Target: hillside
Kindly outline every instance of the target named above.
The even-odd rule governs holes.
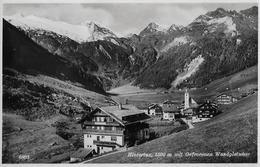
[[[80,83],[73,83],[69,81],[64,81],[48,76],[42,74],[36,75],[28,75],[9,68],[4,68],[3,79],[3,156],[2,162],[5,163],[38,162],[39,159],[43,162],[54,162],[69,158],[69,152],[76,149],[81,143],[80,138],[76,137],[76,141],[71,140],[78,134],[68,133],[62,129],[60,131],[60,126],[67,130],[76,129],[81,130],[76,120],[76,117],[89,111],[88,105],[94,106],[107,106],[114,102],[106,96],[84,89]],[[30,159],[19,159],[19,155],[30,155]]]
[[[221,8],[216,9],[198,17],[191,23],[187,26],[180,29],[176,29],[174,34],[163,31],[146,31],[146,35],[140,37],[140,41],[148,41],[151,45],[157,49],[158,54],[157,61],[142,72],[136,79],[134,84],[143,88],[155,88],[162,87],[167,88],[200,87],[209,83],[214,80],[230,75],[257,64],[257,38],[258,34],[257,27],[257,7],[253,7],[239,12],[233,11],[227,11]],[[149,24],[146,29],[153,27]]]
[[[4,20],[3,23],[4,36],[3,37],[3,66],[16,69],[25,73],[32,74],[43,74],[51,76],[58,78],[62,80],[69,80],[73,82],[78,82],[82,84],[87,89],[98,92],[104,93],[102,85],[96,76],[90,74],[80,67],[75,65],[69,61],[61,57],[58,57],[53,55],[43,48],[35,43],[23,33],[9,23]]]
[[[198,162],[202,163],[209,162],[218,162],[229,163],[233,162],[240,163],[250,163],[257,162],[257,95],[252,95],[230,106],[230,108],[226,110],[221,114],[203,124],[195,126],[195,128],[183,131],[179,133],[163,137],[133,148],[128,151],[115,154],[99,158],[90,162],[93,163],[153,163],[181,163]],[[230,152],[249,153],[249,156],[242,156],[238,157],[234,156],[229,157],[227,156],[202,157],[198,156],[185,156],[186,152],[191,153],[212,153],[219,152],[226,153]],[[173,157],[143,157],[141,158],[128,156],[132,153],[140,154],[145,153],[153,155],[160,152],[167,153],[172,153]],[[182,157],[178,157],[177,154],[181,152],[185,155]]]
[[[233,92],[242,94],[250,92],[250,90],[258,87],[258,66],[253,66],[251,67],[231,75],[215,80],[208,84],[200,88],[194,89],[189,90],[190,95],[198,102],[202,102],[206,99],[213,99],[217,95],[224,92]],[[128,84],[111,90],[111,93],[114,93],[118,95],[113,99],[120,99],[124,102],[127,98],[129,104],[133,104],[139,107],[147,107],[149,104],[154,103],[162,102],[168,99],[179,101],[184,100],[184,89],[180,90],[171,89],[168,91],[156,89],[157,90],[149,89],[141,89],[137,87]]]
[[[243,93],[249,92],[250,90],[258,87],[258,66],[255,66],[248,68],[239,72],[225,77],[220,79],[215,80],[199,89],[193,90],[191,92],[192,95],[197,96],[208,96],[208,97],[216,95],[222,93],[222,92],[231,91]]]

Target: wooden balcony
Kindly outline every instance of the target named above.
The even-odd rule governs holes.
[[[105,130],[91,129],[83,129],[83,133],[99,134],[102,135],[100,134],[113,135],[124,135],[124,131],[122,130]]]
[[[85,121],[84,124],[87,125],[96,125],[109,126],[120,126],[118,123],[114,122],[99,122]]]
[[[93,144],[102,146],[106,146],[113,147],[120,146],[120,147],[122,146],[115,142],[103,141],[99,141],[95,140],[94,139]]]

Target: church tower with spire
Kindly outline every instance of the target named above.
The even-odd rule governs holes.
[[[185,91],[184,98],[184,109],[186,109],[190,107],[189,100],[190,96],[189,98],[189,94],[187,88]]]

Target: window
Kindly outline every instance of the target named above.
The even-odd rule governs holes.
[[[103,139],[104,137],[105,136],[100,137]]]
[[[112,130],[115,131],[116,129],[116,127],[112,127]]]
[[[111,141],[117,141],[117,137],[115,136],[111,136]]]
[[[107,120],[107,122],[113,122],[113,119],[110,117],[108,117]]]
[[[148,136],[148,130],[145,130],[145,135]]]

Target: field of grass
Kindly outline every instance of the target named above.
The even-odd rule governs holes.
[[[235,74],[216,80],[205,86],[196,90],[192,91],[191,92],[192,95],[209,96],[213,95],[229,90],[238,90],[238,87],[241,92],[248,91],[248,89],[255,88],[257,88],[258,82],[258,66],[254,66],[249,68]]]
[[[197,162],[204,163],[215,162],[230,163],[234,162],[241,163],[255,163],[257,160],[257,95],[255,94],[241,100],[241,101],[230,106],[231,107],[211,120],[197,126],[193,129],[186,130],[181,132],[160,138],[151,141],[136,147],[128,151],[93,160],[89,163],[164,163],[178,163]],[[215,152],[227,153],[230,152],[248,153],[248,156],[216,156]],[[129,153],[147,153],[153,155],[152,157],[128,157]],[[213,156],[191,156],[192,154],[188,155],[187,153],[212,153]],[[160,152],[173,154],[172,156],[166,157],[155,157],[155,153],[160,153]],[[179,153],[183,153],[181,157]]]
[[[128,83],[128,84],[118,87],[112,89],[107,92],[112,93],[120,95],[134,94],[145,93],[156,93],[152,90],[148,89],[142,89],[136,86],[131,85],[131,83]]]
[[[22,116],[11,114],[3,113],[3,159],[3,163],[24,163],[35,162],[39,158],[43,159],[47,159],[51,157],[55,154],[59,154],[61,152],[69,152],[71,148],[70,147],[69,142],[65,140],[56,134],[56,129],[48,124],[51,122],[39,122],[29,121],[25,120]],[[28,156],[28,158],[23,159],[22,156]],[[63,119],[61,115],[59,119]]]
[[[109,97],[81,88],[79,84],[62,81],[54,78],[42,75],[25,75],[9,69],[9,74],[4,74],[3,85],[3,95],[4,99],[3,104],[3,152],[2,150],[3,155],[2,159],[3,163],[57,162],[69,157],[67,153],[76,148],[76,145],[80,145],[79,140],[74,140],[77,134],[64,132],[62,130],[78,130],[80,127],[73,118],[73,114],[70,115],[66,113],[88,112],[88,110],[84,110],[84,106],[89,104],[96,106],[110,105],[111,101]],[[58,129],[57,124],[64,125],[63,129]],[[27,158],[18,157],[20,156],[25,157]]]
[[[110,99],[107,97],[101,94],[91,91],[84,89],[82,84],[76,83],[72,83],[69,81],[66,82],[58,79],[43,75],[31,76],[33,75],[25,75],[25,79],[32,83],[37,84],[42,84],[47,87],[51,87],[52,88],[60,91],[65,92],[73,96],[81,99],[86,102],[87,101],[91,103],[89,104],[92,104],[100,106],[107,105],[106,103],[108,103]]]
[[[183,122],[181,120],[171,121],[162,120],[158,117],[155,117],[150,120],[146,122],[149,124],[150,133],[155,136],[153,136],[151,137],[158,138],[166,135],[170,135],[170,134],[179,132],[183,130],[188,129],[188,126]]]

